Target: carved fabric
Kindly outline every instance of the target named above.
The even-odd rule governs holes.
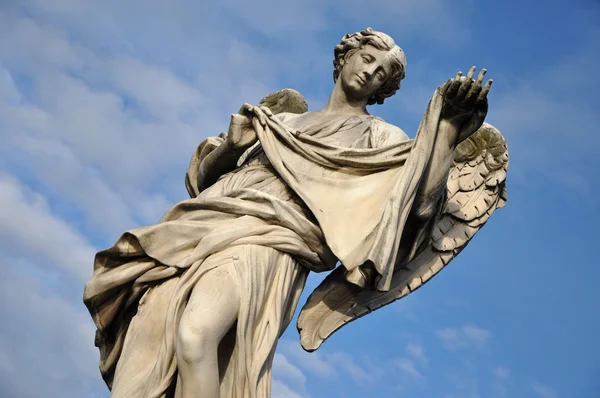
[[[196,271],[194,279],[199,280],[205,273],[215,269],[225,270],[239,287],[240,304],[233,352],[222,381],[220,391],[222,397],[239,398],[269,398],[271,389],[271,369],[277,341],[292,319],[309,270],[297,263],[292,256],[277,250],[254,245],[243,245],[229,248],[208,257],[201,268]],[[175,386],[171,371],[158,380],[156,369],[164,365],[163,339],[169,334],[165,331],[170,299],[179,281],[177,276],[150,288],[140,301],[136,315],[129,326],[116,371],[111,393],[111,398],[122,398],[171,397]]]
[[[373,267],[377,290],[386,291],[391,285],[400,239],[424,171],[428,164],[437,134],[442,98],[436,90],[414,141],[409,141],[394,127],[375,117],[330,117],[311,119],[303,116],[268,117],[264,126],[254,117],[254,126],[261,144],[242,166],[223,176],[212,186],[201,192],[197,188],[195,171],[189,171],[185,181],[192,198],[176,205],[168,211],[158,224],[128,231],[111,248],[96,254],[93,278],[86,285],[84,300],[98,329],[96,342],[101,352],[101,372],[107,383],[111,385],[132,317],[136,315],[140,299],[153,286],[178,278],[172,283],[161,346],[143,395],[147,397],[164,396],[172,386],[176,370],[175,343],[179,321],[192,289],[208,264],[205,260],[214,254],[236,247],[254,245],[286,253],[308,269],[319,272],[333,269],[338,258],[346,268],[345,278],[362,284],[362,266]],[[200,146],[190,164],[196,170],[203,158],[222,141],[222,137],[208,140]],[[245,272],[253,273],[252,267],[246,267]],[[341,142],[348,147],[334,145]]]
[[[127,231],[112,247],[96,254],[93,276],[85,287],[84,300],[97,327],[96,344],[100,349],[100,368],[107,385],[111,386],[129,328],[131,318],[137,314],[140,299],[150,288],[176,277],[178,282],[170,284],[168,307],[163,320],[165,326],[160,349],[154,361],[152,373],[143,384],[146,390],[140,390],[140,397],[164,397],[171,387],[176,370],[175,345],[179,321],[190,294],[199,277],[205,273],[211,265],[206,259],[225,250],[246,245],[256,245],[265,251],[265,262],[270,261],[267,254],[274,249],[289,256],[307,269],[321,271],[335,267],[335,259],[325,246],[321,232],[312,219],[306,217],[304,205],[268,165],[262,165],[258,159],[226,175],[195,198],[181,202],[168,211],[158,224]],[[255,278],[254,269],[249,265],[244,271],[250,279]],[[281,290],[292,282],[284,278],[277,282]],[[270,327],[280,328],[285,319],[281,318]],[[261,290],[268,281],[258,281],[257,285]],[[248,325],[247,332],[259,325]],[[287,274],[289,278],[297,278],[292,274]]]
[[[504,206],[507,199],[505,182],[508,166],[508,152],[505,140],[500,132],[485,122],[480,129],[457,147],[453,164],[449,172],[444,205],[438,209],[440,214],[434,219],[431,237],[413,259],[395,269],[393,275],[389,292],[384,293],[361,289],[347,281],[343,269],[337,269],[328,276],[309,297],[299,316],[298,323],[302,347],[308,351],[314,351],[331,335],[345,325],[381,307],[389,304],[409,294],[422,286],[438,273],[465,248],[472,238],[483,226],[496,209]]]
[[[378,291],[389,290],[403,231],[423,176],[431,158],[438,129],[442,104],[442,97],[437,90],[430,103],[414,140],[408,140],[377,148],[350,148],[328,143],[328,131],[334,132],[343,130],[348,118],[335,117],[312,129],[302,125],[302,120],[306,115],[299,116],[290,121],[281,121],[276,118],[269,118],[263,127],[257,118],[253,118],[254,126],[263,149],[270,163],[281,177],[299,196],[315,216],[326,240],[327,245],[347,270],[347,279],[360,284],[368,283],[361,268],[375,269],[374,284]],[[342,135],[360,137],[355,131],[365,131],[363,125],[370,122],[364,122],[348,129]],[[339,140],[333,139],[329,141],[337,144]],[[436,203],[439,198],[432,198]]]

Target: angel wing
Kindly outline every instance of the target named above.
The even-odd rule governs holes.
[[[297,325],[303,348],[308,351],[314,351],[332,334],[346,324],[409,294],[422,286],[442,269],[464,249],[473,237],[483,226],[496,209],[504,206],[507,199],[505,183],[508,164],[508,153],[506,143],[500,131],[485,122],[480,129],[456,148],[453,166],[450,171],[447,183],[447,199],[441,215],[433,227],[432,240],[412,261],[394,272],[390,290],[384,293],[362,289],[346,281],[343,267],[339,267],[328,275],[325,279],[309,297],[300,314]]]
[[[298,91],[291,89],[285,89],[269,94],[260,101],[259,106],[267,106],[274,114],[285,113],[290,113],[301,114],[308,111],[308,105],[305,99]]]
[[[270,94],[266,96],[260,101],[259,106],[267,106],[274,114],[287,113],[293,113],[300,114],[308,111],[308,106],[306,100],[298,91],[288,88]],[[198,146],[193,154],[189,164],[185,179],[185,186],[191,198],[197,197],[200,193],[197,180],[200,164],[205,157],[222,143],[226,140],[226,133],[221,133],[215,137],[209,137]],[[253,146],[240,157],[240,163],[254,148]]]

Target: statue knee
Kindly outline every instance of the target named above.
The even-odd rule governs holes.
[[[188,322],[182,320],[179,327],[177,338],[177,355],[178,359],[190,364],[198,363],[212,358],[217,356],[219,340],[216,333],[207,325],[192,325]]]

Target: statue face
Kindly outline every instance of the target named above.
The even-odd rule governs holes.
[[[339,78],[343,89],[347,96],[356,100],[370,98],[386,81],[392,71],[391,62],[388,56],[389,51],[379,49],[367,44],[362,48],[355,52],[347,59],[342,68]]]

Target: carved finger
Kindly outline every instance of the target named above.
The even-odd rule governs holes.
[[[240,109],[238,113],[242,115],[246,115],[252,112],[254,107],[248,103],[244,103]]]
[[[467,79],[472,79],[476,70],[476,66],[472,66],[469,70],[469,71],[467,75]]]
[[[258,118],[259,123],[264,126],[266,125],[266,119],[265,112],[260,108],[262,107],[254,107],[253,111],[256,118]]]
[[[482,87],[477,80],[471,86],[471,87],[465,97],[464,101],[465,105],[469,105],[474,103],[478,98],[482,90]]]
[[[448,81],[442,85],[442,86],[440,90],[441,94],[444,95],[448,92],[448,90],[450,87],[452,83],[453,79],[448,79]]]
[[[271,117],[273,116],[273,111],[272,113],[271,109],[266,106],[259,106],[260,110],[262,110],[266,116]]]
[[[485,76],[487,72],[487,71],[484,67],[480,72],[476,81],[479,85],[481,85]]]
[[[457,77],[453,79],[450,79],[450,83],[448,88],[446,92],[446,97],[449,98],[453,98],[456,94],[461,84],[461,80],[462,72],[458,72]]]
[[[477,101],[481,101],[486,99],[487,95],[489,92],[493,83],[493,80],[489,79],[491,80],[488,80],[484,87],[482,89],[478,96]]]
[[[467,76],[467,77],[463,79],[457,91],[456,96],[455,96],[458,101],[463,100],[465,96],[468,92],[471,87],[473,80]]]

